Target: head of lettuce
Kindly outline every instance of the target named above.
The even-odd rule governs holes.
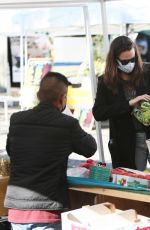
[[[150,102],[144,101],[142,101],[141,106],[140,108],[134,108],[133,113],[133,114],[137,119],[138,121],[142,123],[142,124],[146,126],[150,126]]]

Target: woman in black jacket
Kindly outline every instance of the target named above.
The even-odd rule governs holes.
[[[106,65],[104,75],[99,78],[97,93],[93,110],[93,115],[97,121],[103,121],[109,119],[110,135],[110,139],[108,144],[112,160],[113,168],[119,167],[123,167],[141,170],[143,170],[146,168],[147,162],[149,155],[145,140],[150,137],[150,132],[149,128],[144,126],[135,119],[132,114],[133,107],[140,107],[141,100],[150,101],[150,73],[148,77],[148,71],[145,70],[136,46],[131,39],[125,36],[120,36],[112,41],[106,61]]]

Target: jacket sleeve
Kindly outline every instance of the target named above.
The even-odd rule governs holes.
[[[73,152],[78,153],[76,154],[82,155],[87,158],[93,156],[97,149],[97,145],[95,140],[93,136],[89,134],[84,131],[79,124],[78,120],[76,120],[72,130],[72,144]]]
[[[117,117],[126,113],[131,113],[132,109],[129,105],[129,101],[119,95],[115,96],[112,93],[112,97],[114,97],[114,101],[113,99],[111,104],[108,100],[108,96],[111,96],[109,95],[108,94],[109,90],[105,84],[102,77],[102,79],[99,80],[98,85],[96,97],[95,102],[93,108],[93,115],[96,121],[102,121],[115,117]]]

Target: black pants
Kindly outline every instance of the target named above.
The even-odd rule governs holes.
[[[7,221],[3,221],[1,222],[0,220],[0,230],[11,230],[11,226],[9,222]]]

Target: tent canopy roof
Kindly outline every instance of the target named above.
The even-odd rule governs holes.
[[[0,0],[0,8],[21,8],[19,7],[25,8],[40,7],[44,7],[52,5],[58,5],[77,4],[84,4],[88,3],[101,2],[101,0],[42,0],[21,0],[23,1],[17,0]],[[105,1],[116,1],[114,0],[102,0]]]
[[[24,31],[33,32],[47,32],[56,34],[69,35],[80,35],[85,34],[84,21],[83,13],[82,8],[77,6],[89,5],[89,7],[91,30],[92,34],[102,34],[102,20],[101,15],[100,4],[101,0],[21,0],[0,0],[0,19],[1,23],[0,28],[0,33],[21,33],[21,27]],[[149,13],[150,1],[144,0],[123,0],[103,0],[106,1],[106,8],[108,28],[108,33],[111,34],[122,33],[122,31],[125,31],[124,26],[125,24],[136,24],[136,26],[134,25],[134,31],[138,31],[147,29],[148,31],[150,28],[150,15]],[[52,8],[54,6],[58,7],[57,10]],[[69,5],[70,7],[66,7]],[[1,22],[5,21],[5,23]]]

